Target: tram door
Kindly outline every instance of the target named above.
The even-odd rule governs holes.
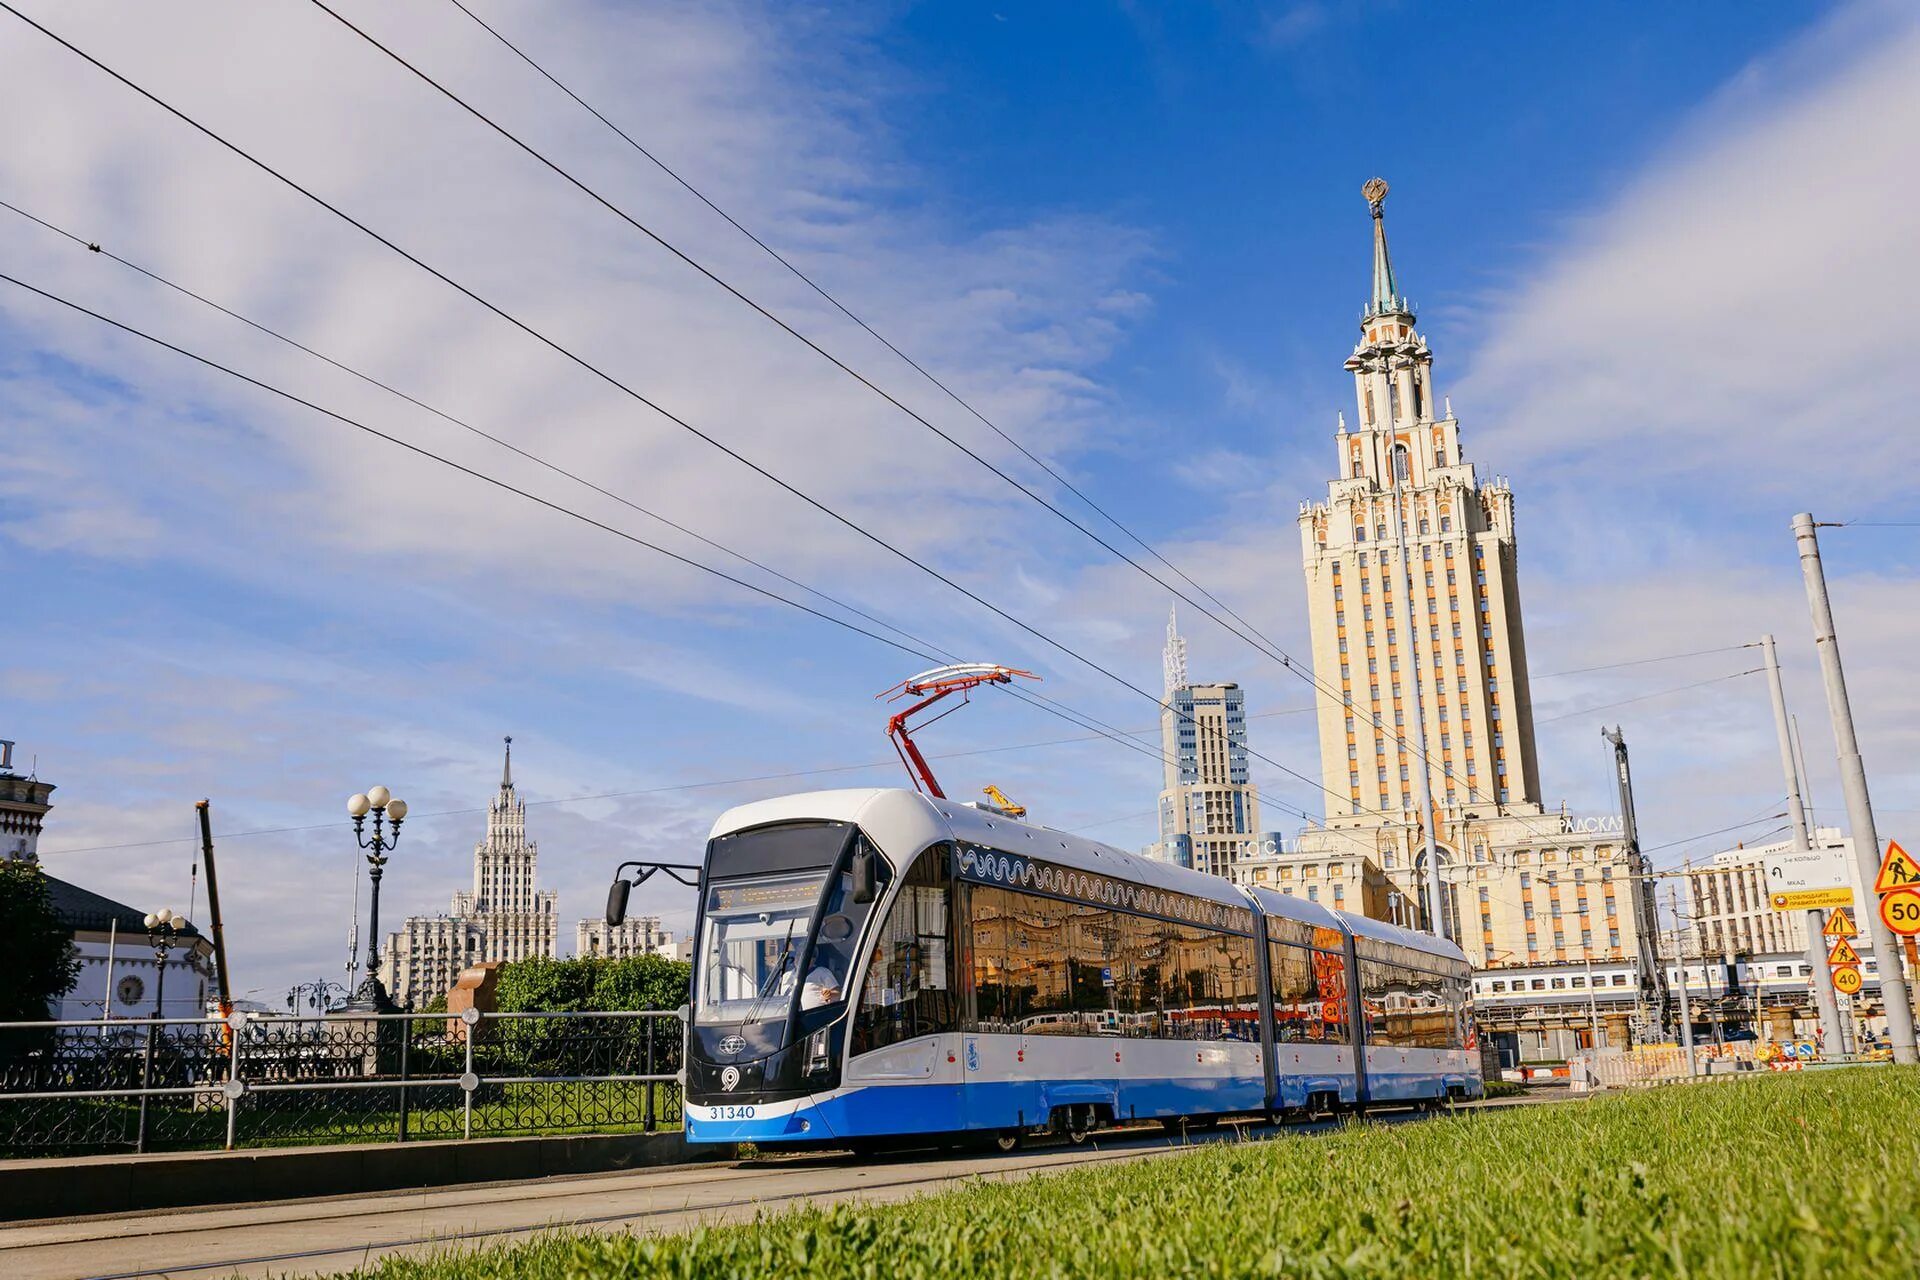
[[[921,852],[908,871],[877,933],[856,1013],[846,1083],[954,1086],[960,1082],[955,957],[950,935],[952,885],[947,846],[938,845]],[[921,1110],[907,1118],[939,1124],[938,1105],[914,1104]],[[947,1101],[958,1111],[957,1090],[940,1090],[956,1095]]]

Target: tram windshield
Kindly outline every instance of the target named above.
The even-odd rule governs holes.
[[[794,972],[806,948],[811,919],[828,874],[823,871],[711,884],[705,906],[702,963],[696,1019],[701,1023],[746,1022],[784,1016],[793,986],[801,977]]]

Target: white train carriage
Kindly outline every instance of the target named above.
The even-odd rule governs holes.
[[[1468,970],[1458,950],[1439,940],[1138,857],[1091,841],[903,789],[807,793],[739,807],[716,822],[702,870],[687,1062],[686,1133],[689,1141],[838,1146],[916,1135],[983,1135],[1009,1146],[1038,1128],[1079,1138],[1100,1125],[1146,1119],[1173,1121],[1478,1096],[1477,1056],[1467,1051]]]

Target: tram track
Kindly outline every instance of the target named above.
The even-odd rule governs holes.
[[[750,1219],[760,1212],[808,1203],[885,1202],[973,1181],[1000,1180],[1177,1154],[1211,1142],[1240,1140],[1273,1132],[1265,1125],[1230,1126],[1185,1140],[1147,1130],[1119,1130],[1091,1147],[1050,1146],[1014,1154],[903,1153],[878,1159],[812,1155],[426,1191],[415,1191],[25,1224],[0,1230],[0,1270],[14,1280],[134,1280],[326,1273],[364,1264],[383,1256],[506,1242],[557,1229],[609,1229],[627,1225],[663,1232]],[[1321,1133],[1338,1126],[1334,1120],[1286,1127],[1285,1132]],[[1369,1123],[1405,1123],[1419,1118],[1410,1112],[1374,1115]]]

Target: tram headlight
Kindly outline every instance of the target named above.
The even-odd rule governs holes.
[[[828,1028],[822,1028],[809,1038],[807,1044],[807,1065],[806,1069],[809,1074],[825,1071],[828,1065]]]

